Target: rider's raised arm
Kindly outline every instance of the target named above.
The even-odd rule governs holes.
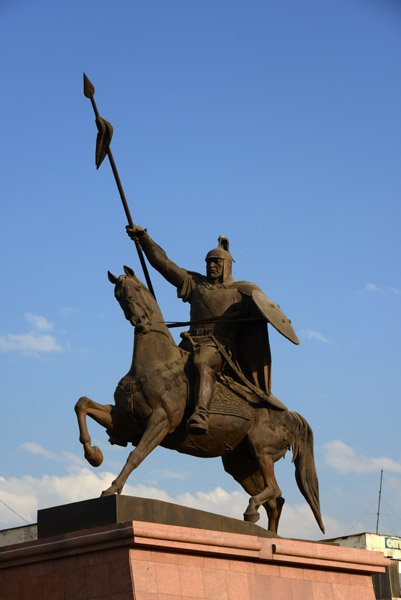
[[[133,229],[127,227],[127,232],[131,239],[137,238],[147,258],[152,266],[170,283],[178,288],[181,288],[187,276],[187,272],[181,268],[168,258],[165,252],[147,233],[147,231],[138,226],[135,225]]]

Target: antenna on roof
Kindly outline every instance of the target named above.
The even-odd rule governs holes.
[[[378,534],[379,523],[380,509],[381,497],[382,487],[383,473],[383,469],[381,470],[380,483],[379,495],[378,504],[377,518],[376,529],[376,534]]]

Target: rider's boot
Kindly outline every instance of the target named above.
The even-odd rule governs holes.
[[[187,422],[186,431],[192,434],[202,434],[206,433],[208,429],[209,419],[209,411],[205,408],[198,406],[195,411]]]
[[[203,434],[207,432],[209,423],[209,408],[213,394],[215,380],[214,373],[209,371],[206,375],[205,372],[201,373],[198,386],[198,399],[196,409],[187,422],[186,431],[192,434]]]

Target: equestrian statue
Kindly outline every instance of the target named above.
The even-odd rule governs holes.
[[[147,282],[147,287],[129,267],[124,267],[124,274],[117,277],[109,272],[108,276],[125,317],[134,328],[133,358],[129,371],[118,383],[114,396],[114,404],[102,405],[85,396],[80,398],[75,406],[85,457],[92,466],[99,466],[103,459],[100,449],[92,445],[86,422],[87,415],[105,428],[111,444],[134,446],[121,472],[102,495],[120,494],[130,474],[158,445],[183,453],[199,457],[221,457],[224,468],[251,496],[243,518],[254,523],[260,518],[258,510],[262,505],[268,514],[268,530],[276,535],[284,500],[274,475],[274,463],[292,449],[297,485],[310,506],[320,528],[324,532],[320,510],[318,481],[314,461],[312,430],[306,420],[296,412],[292,412],[271,392],[271,359],[267,322],[295,345],[299,342],[290,322],[278,305],[272,301],[253,283],[235,280],[232,275],[232,258],[227,237],[220,236],[217,247],[206,254],[206,275],[183,269],[169,259],[163,249],[153,241],[146,230],[132,222],[109,146],[112,132],[111,125],[99,116],[93,97],[95,89],[84,75],[84,93],[93,102],[99,134],[96,155],[96,165],[108,154],[128,219],[127,233],[135,243]],[[190,322],[166,324],[156,300],[145,264],[143,253],[154,268],[170,283],[176,287],[178,297],[190,304]],[[181,334],[182,342],[177,346],[168,327],[189,325],[189,330]]]
[[[289,321],[279,307],[264,295],[253,283],[235,281],[231,272],[232,260],[227,239],[220,237],[219,246],[206,255],[206,276],[183,269],[174,264],[141,227],[128,228],[129,236],[139,238],[141,246],[150,263],[177,287],[179,297],[191,304],[190,327],[179,347],[175,343],[154,297],[129,267],[124,268],[125,274],[117,277],[109,273],[109,280],[115,285],[115,295],[127,320],[135,327],[132,365],[118,384],[114,396],[115,405],[101,405],[86,397],[80,398],[75,407],[86,458],[92,466],[99,466],[103,459],[100,449],[92,446],[86,423],[87,414],[106,429],[110,443],[125,446],[130,443],[135,446],[121,472],[103,495],[120,494],[129,475],[157,445],[199,457],[222,457],[224,469],[237,480],[251,497],[244,515],[245,520],[255,522],[259,519],[258,508],[263,505],[267,512],[270,532],[276,533],[284,500],[274,474],[274,463],[292,448],[296,480],[320,527],[324,531],[320,510],[318,485],[313,452],[313,436],[310,426],[301,415],[289,411],[271,392],[271,361],[266,321],[296,344],[298,340]]]

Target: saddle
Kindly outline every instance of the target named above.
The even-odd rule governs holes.
[[[241,386],[226,375],[221,374],[217,376],[213,396],[209,410],[209,414],[220,414],[238,417],[243,419],[250,420],[252,416],[252,409],[249,400],[250,393]],[[264,405],[263,402],[258,401],[257,405]]]
[[[219,414],[239,417],[248,420],[252,419],[252,406],[259,407],[268,407],[268,403],[256,395],[242,384],[236,381],[224,370],[217,374],[213,395],[209,409],[209,414]],[[192,362],[192,356],[190,353],[185,368],[186,376],[188,384],[187,411],[192,414],[195,409],[194,390],[195,377],[194,368]]]

